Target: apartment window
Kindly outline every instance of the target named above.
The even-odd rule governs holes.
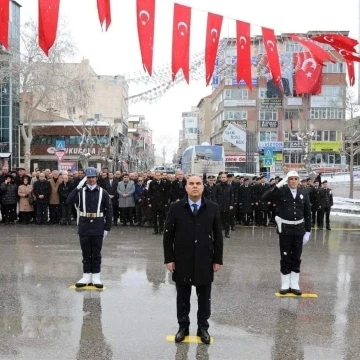
[[[263,142],[268,141],[266,142],[277,141],[278,139],[278,134],[277,132],[269,131],[260,131],[259,134],[259,141],[261,142]]]
[[[337,132],[335,131],[329,131],[329,141],[336,141],[337,139]]]
[[[287,141],[296,141],[297,139],[295,135],[296,133],[296,131],[290,131],[292,132],[285,131],[284,134],[284,140]]]
[[[340,108],[311,108],[310,111],[310,119],[343,119],[344,114],[344,110]]]
[[[262,99],[267,98],[267,88],[259,88],[259,98]]]
[[[295,153],[285,154],[284,157],[284,163],[287,164],[298,164],[303,163],[303,161],[302,157],[300,153],[297,153],[293,152]]]
[[[247,120],[247,111],[225,111],[224,114],[224,120]]]
[[[323,141],[329,141],[329,131],[323,131]]]
[[[265,52],[265,50],[264,46],[263,41],[259,41],[258,48],[258,53],[260,54],[264,54]]]
[[[231,99],[236,100],[247,99],[248,97],[248,90],[246,89],[225,89],[225,99]]]
[[[303,52],[304,50],[303,46],[301,44],[293,42],[294,41],[286,41],[285,46],[285,52],[291,52],[289,53],[299,52]]]
[[[259,119],[262,120],[276,120],[278,119],[277,115],[277,111],[275,110],[260,110],[259,115]]]
[[[286,120],[293,119],[298,119],[300,118],[299,114],[300,116],[300,111],[298,110],[285,110],[285,118]]]
[[[319,95],[325,96],[338,97],[342,96],[344,89],[345,88],[341,86],[327,85],[323,85],[322,87],[321,94]]]
[[[325,66],[323,68],[323,73],[344,73],[345,71],[344,63],[342,62],[330,63],[332,62],[325,62]]]

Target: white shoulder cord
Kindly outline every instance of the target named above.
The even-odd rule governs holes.
[[[100,208],[102,200],[103,193],[103,189],[101,186],[100,189],[99,198],[97,212],[97,216],[100,217]]]

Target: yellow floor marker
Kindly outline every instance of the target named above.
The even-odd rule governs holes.
[[[78,288],[74,285],[72,285],[68,288],[78,290],[91,290],[89,291],[94,290],[101,291],[106,289],[105,285],[104,287],[99,289],[94,286],[86,286]]]
[[[201,344],[202,342],[200,338],[201,337],[195,336],[186,336],[183,342],[184,343],[199,343]],[[175,342],[175,336],[173,335],[168,335],[167,337],[166,335],[166,340],[170,342]],[[212,344],[214,341],[213,337],[210,337],[210,343]]]
[[[277,292],[276,294],[275,292],[275,296],[280,297],[288,297],[305,298],[318,298],[318,295],[314,293],[304,293],[301,295],[296,295],[292,293],[288,293],[284,295],[281,294]]]

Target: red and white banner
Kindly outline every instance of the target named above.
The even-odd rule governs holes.
[[[221,29],[222,27],[223,17],[219,15],[208,13],[207,23],[206,38],[205,56],[206,78],[206,85],[209,85],[214,71],[214,67],[217,54],[218,46],[220,38]]]
[[[351,86],[355,85],[355,73],[354,62],[352,61],[346,60],[348,74],[349,82],[349,86]]]
[[[60,0],[39,0],[38,6],[39,16],[39,45],[46,55],[48,56],[49,51],[53,45],[55,41],[57,32],[59,13]]]
[[[295,68],[295,74],[294,78],[295,84],[295,89],[297,94],[309,94],[316,95],[321,93],[321,88],[322,66],[316,62],[311,53],[307,52],[303,52],[299,53],[293,53]]]
[[[9,7],[10,1],[8,0],[0,0],[0,41],[6,49],[8,49],[9,29],[9,11],[10,11]]]
[[[174,80],[179,70],[182,69],[185,78],[188,84],[189,82],[189,63],[190,41],[191,13],[191,8],[186,6],[180,5],[175,3],[174,6],[173,32],[172,51],[172,79]]]
[[[138,34],[143,65],[144,69],[148,72],[151,77],[152,74],[153,53],[154,41],[154,36],[155,14],[155,0],[137,0],[137,24]]]
[[[356,40],[343,35],[337,34],[330,34],[328,35],[324,35],[313,37],[311,39],[318,42],[330,45],[334,48],[344,49],[351,52],[356,52],[354,48],[360,43]]]
[[[237,41],[237,79],[238,85],[242,79],[244,80],[250,90],[252,90],[251,63],[251,50],[250,45],[251,47],[250,28],[250,23],[240,21],[236,21]]]
[[[278,51],[277,48],[277,44],[274,31],[275,30],[263,27],[262,26],[263,41],[269,63],[269,67],[272,75],[274,84],[282,88],[281,79],[281,71]]]
[[[98,13],[101,26],[103,26],[104,21],[106,24],[106,31],[107,31],[111,23],[111,11],[110,0],[97,0]]]

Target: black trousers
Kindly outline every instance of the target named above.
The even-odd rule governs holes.
[[[160,230],[162,232],[164,228],[165,210],[166,209],[153,209],[152,207],[152,216],[154,229],[155,231],[159,231]],[[157,221],[157,216],[159,219],[159,221]]]
[[[323,227],[324,211],[325,210],[321,209],[315,208],[317,209],[312,210],[312,224],[315,224],[316,221],[318,227]]]
[[[118,204],[114,204],[114,202],[112,206],[113,208],[113,222],[116,224],[117,223],[120,216],[119,213],[119,208]]]
[[[68,204],[64,203],[62,204],[61,205],[61,220],[63,224],[67,224],[65,223],[71,224],[72,210],[73,206],[72,204]]]
[[[37,223],[43,223],[43,224],[47,223],[48,219],[48,204],[46,203],[37,202],[36,205]]]
[[[268,215],[266,209],[265,211],[261,210],[259,210],[258,215],[258,224],[261,226],[267,226],[268,219]]]
[[[83,261],[82,260],[83,266],[83,273],[97,273],[101,272],[101,252],[103,241],[103,235],[91,236],[80,236],[80,243],[82,251]]]
[[[331,207],[327,208],[324,208],[325,217],[326,221],[326,227],[329,228],[330,226],[330,217]]]
[[[19,220],[24,224],[30,224],[31,218],[32,220],[33,212],[19,212]]]
[[[280,246],[280,253],[281,257],[280,264],[280,269],[282,274],[286,275],[292,272],[299,273],[300,271],[301,257],[303,245],[303,235],[299,236],[289,235],[285,235],[279,234]]]
[[[222,226],[224,229],[226,234],[228,234],[230,230],[230,212],[228,211],[224,211],[226,212],[220,212]]]
[[[142,224],[144,222],[142,218],[143,218],[142,215],[142,205],[141,203],[137,203],[136,202],[135,207],[136,220],[138,224]]]
[[[198,307],[197,318],[198,328],[207,330],[209,327],[208,319],[210,318],[211,312],[211,283],[204,286],[196,286],[196,292],[198,299]],[[183,328],[189,328],[190,324],[190,320],[189,316],[190,310],[190,301],[192,286],[184,285],[180,285],[176,284],[177,294],[177,315],[179,326]]]
[[[233,229],[235,226],[235,216],[237,208],[237,206],[234,206],[232,210],[229,211],[229,221],[231,229]]]
[[[3,219],[3,220],[5,223],[14,222],[17,218],[16,207],[18,206],[15,204],[12,204],[8,205],[2,205],[3,215],[2,213]]]
[[[249,226],[252,216],[252,213],[250,212],[240,212],[241,224],[248,226]]]
[[[125,208],[120,208],[121,214],[121,218],[122,224],[126,225],[126,224],[128,220],[130,224],[133,224],[133,212],[134,208],[132,207],[127,207]]]
[[[60,205],[54,205],[50,204],[49,206],[50,218],[50,222],[53,224],[57,224],[60,222],[61,218],[61,209]]]

